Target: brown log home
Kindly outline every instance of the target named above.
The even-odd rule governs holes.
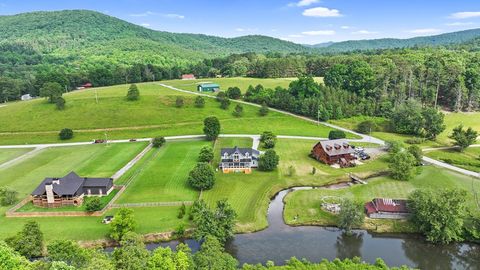
[[[82,205],[85,196],[108,196],[114,187],[113,184],[113,179],[109,178],[87,178],[78,176],[75,172],[72,172],[61,178],[45,178],[42,182],[32,193],[32,201],[35,206],[52,208],[66,206],[77,206]]]
[[[328,165],[338,164],[342,167],[347,167],[355,165],[352,161],[356,159],[354,152],[354,148],[349,144],[347,140],[341,139],[335,140],[319,141],[313,148],[311,152],[312,157]]]

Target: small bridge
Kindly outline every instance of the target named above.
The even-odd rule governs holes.
[[[349,176],[352,181],[356,183],[363,184],[367,184],[367,182],[359,177],[351,173],[350,172]]]

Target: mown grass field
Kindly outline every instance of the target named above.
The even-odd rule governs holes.
[[[287,88],[292,81],[297,80],[297,78],[277,78],[273,79],[269,78],[255,78],[237,77],[232,78],[213,78],[190,80],[172,80],[162,81],[161,83],[185,90],[192,91],[196,92],[198,84],[207,83],[215,83],[221,86],[220,87],[221,91],[226,91],[230,87],[239,87],[243,94],[247,89],[250,85],[254,86],[254,87],[260,84],[265,88],[269,88],[273,89],[279,86],[285,88]],[[323,78],[319,77],[315,77],[315,81],[319,82],[323,82]]]
[[[15,149],[11,148],[13,149],[0,149],[0,164],[2,164],[8,161],[16,158],[28,152],[33,150],[33,148],[29,148]]]
[[[410,181],[399,181],[393,180],[386,176],[378,177],[370,179],[367,185],[356,185],[349,188],[338,190],[333,190],[319,189],[291,192],[285,199],[286,204],[285,208],[284,217],[286,223],[294,225],[306,224],[329,225],[336,225],[336,216],[321,210],[322,197],[331,196],[338,198],[349,198],[363,204],[377,197],[384,198],[396,198],[398,199],[407,198],[410,193],[416,189],[423,188],[441,189],[442,188],[461,188],[467,190],[468,194],[467,203],[471,211],[478,211],[474,198],[474,193],[480,191],[480,181],[443,169],[431,166],[425,166],[419,175]],[[409,231],[411,228],[403,222],[393,222],[390,226],[399,231]],[[372,222],[372,220],[367,220],[367,222]],[[368,227],[369,223],[364,225]]]
[[[446,127],[445,131],[438,135],[436,141],[426,141],[421,144],[422,147],[433,147],[448,146],[452,144],[452,140],[448,138],[454,128],[460,124],[462,124],[466,127],[471,127],[480,133],[480,112],[470,113],[457,113],[447,112],[445,115],[445,123]],[[388,129],[389,123],[385,118],[375,117],[358,116],[339,120],[330,120],[331,123],[353,130],[357,128],[358,124],[366,120],[370,120],[376,123],[379,128],[379,131],[374,131],[371,135],[386,141],[399,141],[403,142],[408,139],[414,138],[414,136],[389,132]]]
[[[443,161],[452,165],[476,172],[480,172],[480,147],[471,147],[464,150],[464,152],[460,152],[456,149],[450,149],[430,151],[425,152],[424,154],[429,157],[438,160]]]
[[[307,185],[319,186],[348,178],[348,172],[365,173],[375,172],[385,169],[387,163],[383,157],[376,160],[372,160],[365,164],[354,168],[342,169],[334,169],[318,162],[308,156],[316,141],[285,139],[279,139],[275,148],[280,157],[280,163],[278,169],[272,172],[261,172],[256,170],[250,175],[240,174],[224,174],[218,171],[216,184],[212,190],[203,193],[202,198],[212,205],[217,201],[221,199],[227,199],[238,213],[238,220],[236,230],[239,232],[245,232],[259,230],[267,226],[266,214],[270,198],[274,196],[278,191],[292,186]],[[288,176],[288,166],[294,166],[296,172],[293,176]],[[230,141],[222,141],[226,138],[220,138],[220,145],[228,145]],[[316,167],[317,171],[315,175],[311,175],[312,167]],[[246,142],[242,145],[247,146],[250,142]],[[241,144],[237,140],[236,144]]]
[[[155,83],[143,83],[138,85],[141,97],[139,101],[132,102],[124,99],[129,85],[122,85],[77,91],[65,94],[66,104],[66,109],[62,111],[55,110],[55,105],[48,103],[43,99],[11,103],[1,108],[0,121],[0,144],[14,144],[59,142],[58,133],[62,128],[70,128],[75,130],[75,137],[70,141],[86,141],[105,137],[105,131],[110,139],[122,139],[161,136],[186,135],[202,134],[203,122],[204,118],[214,115],[220,119],[222,126],[222,133],[231,134],[258,134],[266,130],[270,130],[283,135],[298,135],[326,137],[331,129],[275,112],[271,112],[265,117],[259,117],[257,107],[244,105],[244,115],[238,118],[233,116],[234,103],[228,110],[223,110],[215,100],[206,98],[206,104],[204,108],[195,108],[194,103],[195,96],[165,88]],[[175,106],[175,101],[178,96],[184,96],[186,105],[180,109]],[[98,105],[96,102],[95,93],[98,93]],[[349,134],[352,138],[356,136]]]
[[[0,186],[7,186],[19,192],[19,199],[23,199],[31,193],[34,189],[45,177],[62,176],[73,170],[82,176],[108,177],[112,175],[145,148],[147,143],[123,143],[121,144],[99,145],[87,145],[81,146],[49,148],[42,151],[37,154],[1,170]],[[0,206],[0,239],[11,236],[21,229],[24,223],[29,220],[38,221],[47,240],[59,239],[88,240],[103,238],[108,230],[108,226],[102,225],[100,217],[56,217],[34,218],[6,218],[4,214],[8,208]],[[136,217],[139,221],[143,220],[146,226],[155,226],[147,215]],[[165,211],[167,215],[175,216],[172,209],[162,209],[157,212]],[[157,225],[162,228],[163,224]]]
[[[132,203],[157,202],[195,201],[198,197],[199,192],[188,186],[187,180],[189,172],[194,168],[201,148],[207,145],[211,145],[211,143],[206,141],[180,141],[176,142],[168,142],[159,149],[152,149],[151,151],[158,151],[151,159],[147,156],[145,166],[139,174],[133,178],[126,191],[118,199],[117,203]]]

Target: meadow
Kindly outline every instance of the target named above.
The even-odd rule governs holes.
[[[33,148],[20,148],[16,149],[13,148],[9,149],[0,149],[0,165],[8,161],[16,158],[28,152],[33,150]]]
[[[474,194],[480,191],[480,183],[479,181],[466,176],[432,166],[424,166],[420,174],[410,181],[401,181],[393,180],[387,176],[376,177],[368,180],[368,184],[364,185],[356,185],[345,189],[335,190],[320,189],[296,191],[287,195],[285,199],[285,203],[284,219],[287,224],[294,225],[300,225],[305,224],[331,226],[329,225],[336,225],[336,216],[321,209],[322,198],[326,196],[332,196],[340,200],[343,198],[349,198],[359,203],[363,204],[375,198],[387,198],[404,199],[408,198],[409,194],[416,189],[425,188],[437,189],[446,188],[460,188],[467,191],[467,202],[469,209],[474,210],[477,208],[474,198]],[[395,222],[381,222],[383,226],[388,225],[384,223],[390,223],[390,230],[397,231],[408,231],[412,228],[403,222],[393,221]],[[366,223],[375,221],[368,219]],[[369,228],[369,223],[363,226]]]
[[[461,152],[456,149],[445,149],[441,150],[429,151],[425,152],[425,155],[431,158],[445,162],[455,166],[480,173],[480,147],[470,147]]]
[[[242,117],[234,117],[232,113],[235,105],[231,104],[229,109],[223,110],[215,100],[206,98],[205,108],[196,108],[193,103],[196,96],[171,90],[154,83],[143,83],[138,85],[141,97],[139,101],[133,102],[125,100],[128,86],[122,85],[77,91],[65,94],[66,104],[65,110],[59,111],[55,109],[55,105],[47,103],[44,99],[10,103],[4,107],[0,108],[0,144],[14,144],[60,142],[58,138],[58,132],[64,128],[72,128],[75,132],[75,137],[70,141],[87,141],[100,138],[117,139],[140,138],[159,136],[188,135],[202,134],[203,121],[206,117],[214,115],[220,119],[222,126],[222,133],[229,134],[258,134],[266,130],[270,130],[278,134],[326,137],[332,129],[322,125],[318,126],[308,121],[299,120],[294,117],[271,111],[267,116],[262,117],[258,116],[258,107],[243,105],[244,112]],[[181,109],[174,106],[177,96],[184,96],[185,104]],[[357,137],[349,133],[350,138]],[[95,101],[98,94],[98,103]],[[15,114],[15,118],[9,117]]]
[[[198,198],[199,192],[188,186],[187,180],[189,172],[195,167],[200,149],[204,146],[212,144],[206,141],[177,141],[175,142],[169,142],[159,149],[153,149],[150,151],[159,151],[151,158],[146,157],[146,163],[141,172],[132,179],[125,192],[118,198],[117,203],[128,203],[161,202],[194,201]]]
[[[181,89],[190,91],[197,92],[197,85],[204,83],[214,83],[220,86],[221,91],[225,91],[231,87],[239,87],[243,94],[251,84],[253,86],[261,85],[265,88],[269,88],[273,89],[279,86],[285,88],[287,88],[292,81],[297,80],[297,78],[259,78],[237,77],[232,78],[211,78],[191,80],[172,80],[162,81],[161,83]],[[315,81],[320,83],[323,82],[323,78],[319,77],[315,77]]]

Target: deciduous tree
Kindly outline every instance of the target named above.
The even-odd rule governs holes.
[[[134,217],[133,210],[126,208],[120,208],[114,216],[113,220],[110,224],[110,234],[109,234],[111,238],[117,241],[121,241],[126,234],[135,230],[137,226],[137,223]]]
[[[205,118],[204,122],[204,126],[203,130],[205,135],[206,135],[207,140],[213,141],[217,139],[217,138],[220,133],[220,128],[221,130],[219,119],[214,116],[209,117]]]
[[[192,171],[191,170],[188,177],[188,181],[189,185],[198,190],[207,190],[212,189],[215,183],[215,174],[213,168],[208,163],[204,162],[199,162]]]

